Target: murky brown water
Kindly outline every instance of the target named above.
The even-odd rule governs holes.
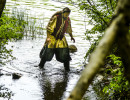
[[[20,79],[16,80],[12,80],[12,76],[3,75],[5,76],[0,77],[0,85],[3,84],[8,88],[14,93],[12,100],[65,100],[69,95],[71,91],[75,85],[80,76],[80,74],[83,69],[83,65],[85,53],[86,53],[90,45],[88,41],[83,38],[85,38],[84,31],[85,33],[84,21],[83,12],[79,12],[77,8],[74,7],[67,4],[57,2],[53,1],[43,0],[27,0],[29,1],[23,0],[7,0],[7,9],[11,9],[15,7],[21,10],[24,10],[29,13],[30,18],[34,16],[37,20],[37,22],[40,22],[44,24],[44,28],[47,24],[52,14],[61,9],[67,6],[72,10],[70,17],[72,21],[72,24],[73,34],[76,40],[76,43],[72,43],[69,36],[68,35],[66,36],[68,41],[69,45],[72,44],[76,45],[78,49],[78,52],[72,53],[71,54],[72,60],[70,63],[70,72],[66,73],[64,70],[63,64],[57,61],[56,62],[55,56],[52,61],[46,63],[45,65],[45,69],[43,70],[33,66],[38,65],[39,61],[40,61],[39,57],[39,53],[44,43],[46,37],[46,33],[44,29],[43,33],[43,37],[34,39],[32,40],[31,38],[20,40],[16,42],[9,42],[8,46],[6,47],[14,49],[13,50],[13,56],[17,58],[8,63],[2,68],[10,72],[17,72],[22,74],[23,75]],[[87,94],[90,99],[91,100],[96,100],[96,95],[92,89],[91,85]],[[87,26],[87,28],[91,28],[91,26]],[[90,19],[85,19],[86,21]]]

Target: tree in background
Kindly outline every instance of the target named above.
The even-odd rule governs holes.
[[[21,19],[19,15],[19,18],[14,16],[10,17],[5,14],[2,14],[6,3],[6,0],[0,0],[0,65],[3,64],[5,64],[6,63],[8,58],[10,57],[13,58],[15,57],[12,57],[11,52],[13,50],[8,50],[6,47],[6,46],[8,43],[8,41],[21,39],[22,38],[24,34],[23,35],[25,25],[26,23],[23,19],[22,21],[22,17]],[[17,14],[16,16],[18,16]]]
[[[91,45],[91,46],[86,54],[86,59],[88,55],[93,52],[95,48],[98,44],[100,40],[104,34],[104,30],[108,27],[112,18],[112,16],[116,7],[117,3],[117,0],[77,0],[77,3],[81,10],[84,10],[87,15],[90,19],[88,22],[89,25],[93,25],[93,28],[91,29],[87,29],[85,35],[86,35],[86,39],[88,39],[91,43],[92,41]],[[93,41],[92,42],[93,37],[92,35],[94,34],[98,34],[97,37],[98,38],[93,40],[95,41]],[[72,0],[71,1],[69,0],[72,4],[73,3]]]
[[[3,12],[6,2],[6,0],[0,0],[0,17],[1,19],[2,13]]]
[[[130,1],[128,0],[120,0],[118,4],[117,8],[114,12],[113,17],[112,14],[112,10],[114,10],[114,6],[112,5],[108,6],[99,6],[99,10],[102,12],[106,10],[103,9],[103,7],[107,7],[106,8],[108,12],[103,14],[97,11],[98,6],[93,6],[95,4],[99,5],[100,4],[104,4],[108,5],[109,2],[115,2],[115,6],[117,2],[116,0],[104,0],[95,3],[93,0],[86,0],[86,2],[84,1],[80,4],[83,8],[87,9],[87,13],[90,9],[90,18],[91,16],[93,20],[91,20],[92,24],[94,24],[94,27],[88,32],[91,33],[95,33],[97,32],[102,38],[102,35],[104,35],[99,44],[100,45],[93,47],[95,48],[96,47],[95,51],[93,52],[88,65],[83,72],[80,78],[68,99],[69,100],[81,100],[82,97],[87,89],[89,85],[92,81],[96,74],[100,68],[100,67],[104,65],[104,61],[112,49],[112,45],[115,43],[117,44],[117,48],[119,48],[119,53],[121,57],[123,65],[121,63],[115,55],[111,55],[110,58],[113,59],[115,64],[118,64],[123,66],[124,65],[125,76],[128,80],[128,81],[124,80],[124,77],[122,77],[122,68],[117,71],[115,75],[119,75],[110,80],[113,82],[111,82],[106,90],[111,92],[114,93],[118,92],[119,93],[118,95],[119,97],[122,92],[129,91],[128,82],[129,81],[130,83],[130,52],[129,54],[130,48],[130,35],[129,31],[130,17],[130,12],[129,14],[130,8]],[[127,97],[124,95],[123,99],[128,100],[126,99],[130,99],[129,96]],[[105,29],[106,27],[107,29],[104,34],[103,30]],[[98,38],[98,42],[100,39],[101,38]],[[108,9],[111,7],[111,10]],[[95,7],[97,7],[96,10]],[[93,14],[91,13],[92,11],[93,13]],[[109,22],[110,20],[110,24]]]
[[[117,7],[118,0],[76,0],[75,2],[72,0],[68,0],[69,3],[74,4],[74,6],[78,5],[78,7],[82,10],[84,10],[86,14],[90,19],[88,24],[94,25],[92,29],[87,29],[85,34],[87,39],[91,42],[91,45],[87,53],[86,52],[85,60],[89,55],[93,54],[92,53],[95,49],[104,35],[104,32],[106,28],[110,26],[112,21],[119,15],[117,13],[121,11],[118,11],[116,13],[115,8]],[[121,32],[128,35],[123,36],[120,32],[119,38],[114,41],[108,55],[107,54],[106,64],[109,64],[109,61],[111,61],[112,65],[108,70],[111,72],[109,76],[108,74],[109,78],[111,75],[112,79],[107,86],[105,86],[103,90],[106,93],[112,93],[117,96],[117,98],[123,96],[121,97],[126,96],[126,95],[129,90],[128,85],[129,87],[128,80],[127,82],[126,77],[130,82],[130,69],[128,61],[129,62],[130,62],[129,55],[128,50],[129,52],[129,43],[130,35],[126,32],[128,31]],[[117,9],[122,11],[123,7],[125,6],[122,5],[123,6]],[[97,36],[95,39],[92,37],[95,33]],[[117,16],[115,16],[115,12],[117,15]],[[124,45],[122,45],[120,44],[124,43]],[[129,24],[129,19],[128,22],[127,24]],[[128,5],[124,5],[126,6],[130,6]],[[116,67],[116,71],[114,71],[115,69]],[[124,0],[120,1],[123,2],[123,1]],[[122,28],[124,27],[122,26],[121,26]],[[109,39],[109,34],[108,37]],[[127,44],[126,42],[127,40]],[[123,64],[122,62],[123,60]],[[125,74],[125,78],[124,76]],[[91,59],[91,56],[90,57]],[[118,85],[119,84],[121,85]],[[114,99],[114,96],[113,97]]]

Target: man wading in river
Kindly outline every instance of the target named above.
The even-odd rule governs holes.
[[[46,62],[46,61],[50,61],[53,57],[55,53],[56,57],[56,59],[61,62],[64,63],[65,70],[70,70],[69,66],[69,62],[71,59],[71,58],[69,54],[69,50],[67,42],[65,37],[65,33],[69,33],[69,34],[71,38],[71,41],[72,39],[74,43],[75,42],[75,38],[74,40],[72,33],[71,22],[69,18],[69,15],[71,11],[68,7],[65,7],[63,10],[55,13],[50,20],[47,26],[47,38],[45,42],[44,46],[40,53],[40,56],[41,60],[39,66],[40,68],[44,68],[43,67]]]

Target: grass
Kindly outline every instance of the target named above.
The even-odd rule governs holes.
[[[33,39],[38,37],[42,37],[45,29],[43,24],[44,22],[35,18],[30,18],[28,14],[27,14],[25,10],[19,10],[16,8],[15,7],[12,11],[12,14],[9,13],[3,14],[2,18],[0,18],[0,66],[2,63],[2,65],[6,63],[9,57],[12,57],[13,60],[13,58],[11,54],[12,50],[8,50],[5,45],[9,44],[8,43],[8,41],[23,39],[24,37],[28,38],[28,37]]]
[[[28,37],[37,38],[35,37],[40,37],[41,35],[42,33],[43,35],[44,23],[39,20],[38,19],[34,17],[30,17],[27,12],[26,10],[19,10],[16,8],[14,8],[12,12],[12,17],[16,18],[17,20],[18,18],[18,22],[21,27],[22,25],[23,30],[24,28],[23,34],[24,36]],[[23,25],[22,22],[25,21],[25,22]]]

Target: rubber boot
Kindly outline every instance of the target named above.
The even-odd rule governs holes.
[[[64,62],[64,67],[66,71],[70,71],[70,65],[69,61],[65,61],[67,62]]]
[[[39,68],[43,68],[46,62],[47,61],[45,61],[41,59],[40,63],[39,64]]]

